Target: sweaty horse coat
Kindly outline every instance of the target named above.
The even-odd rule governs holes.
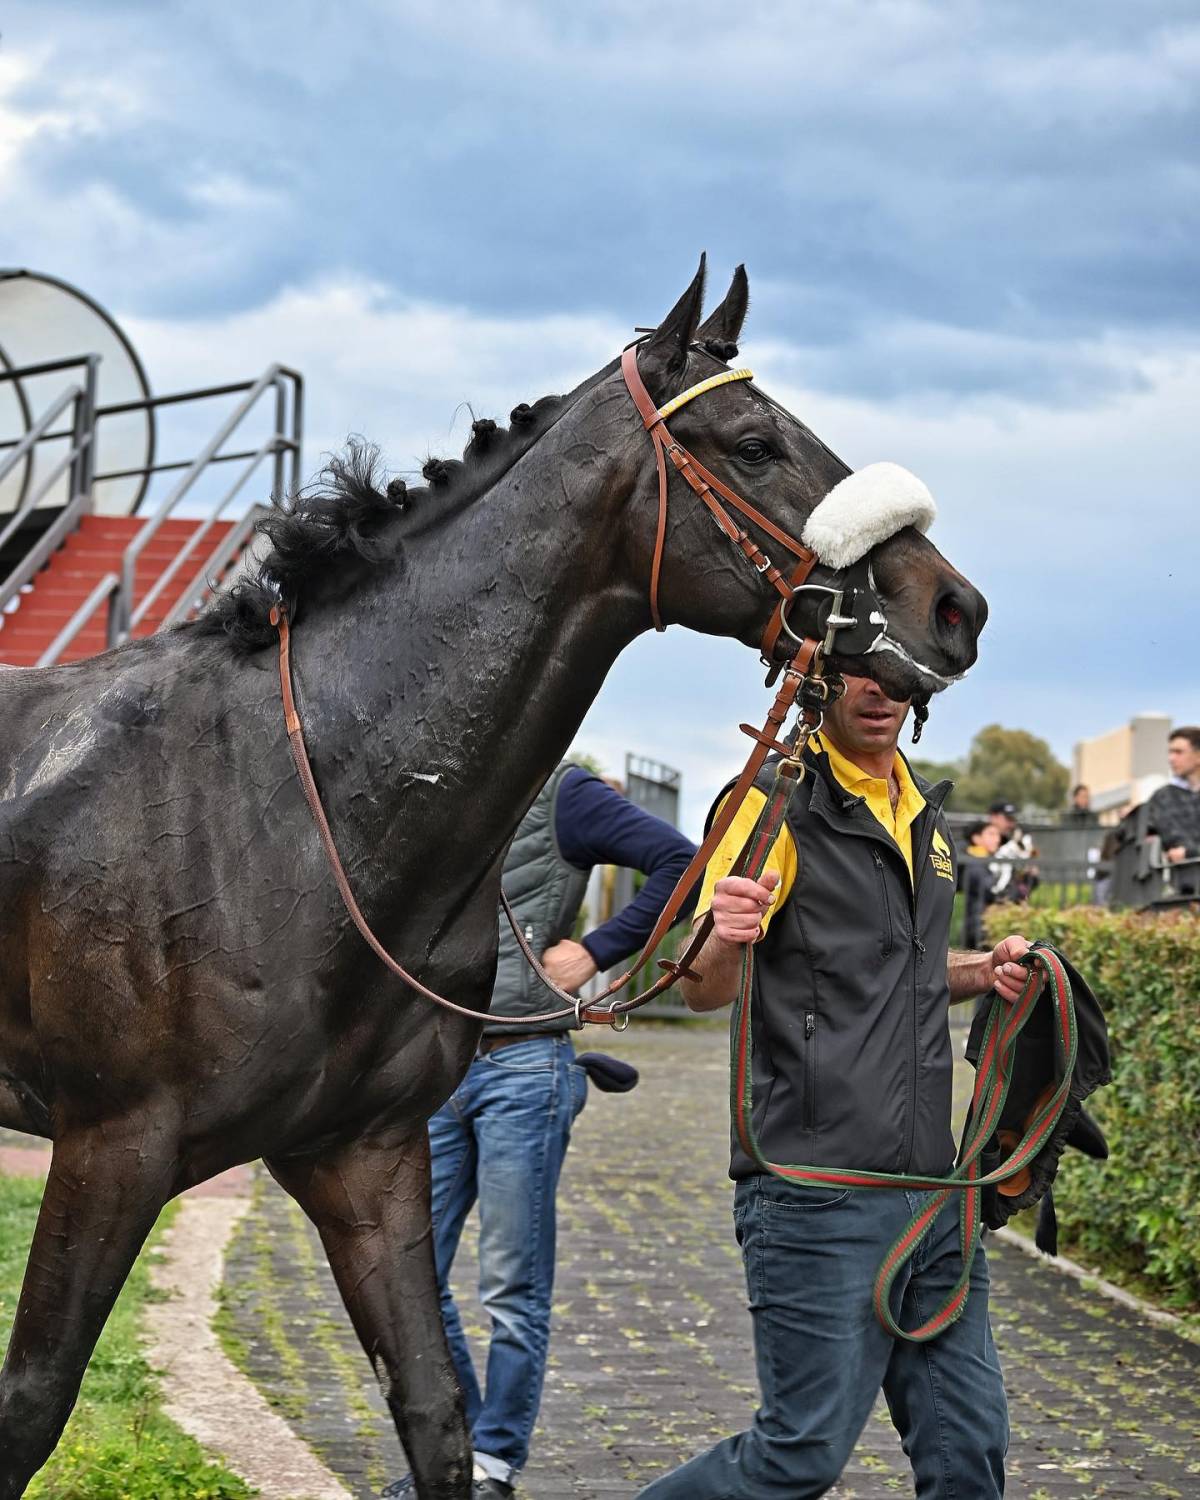
[[[651,626],[651,576],[663,620],[756,645],[778,599],[679,484],[657,548],[658,484],[647,431],[615,361],[569,394],[515,409],[508,433],[480,421],[463,463],[427,465],[428,491],[377,484],[365,449],[334,465],[330,483],[268,518],[265,565],[204,621],[60,669],[0,671],[0,1125],[53,1138],[53,1160],[0,1382],[0,1500],[15,1500],[56,1444],[101,1327],[143,1241],[167,1199],[232,1164],[260,1157],[316,1224],[358,1335],[377,1375],[424,1500],[464,1500],[470,1490],[470,1446],[439,1313],[429,1235],[427,1118],[451,1093],[473,1054],[493,984],[501,862],[516,825],[570,742],[618,654]],[[678,437],[793,536],[848,468],[792,416],[744,380],[716,390],[678,413]],[[863,663],[895,697],[924,692],[971,666],[987,605],[911,526],[874,549],[870,561],[896,650]],[[315,777],[363,913],[420,980],[467,1007],[467,1016],[436,1010],[390,975],[349,926],[295,773],[283,723],[270,605],[282,597],[293,622],[294,678]],[[702,325],[703,272],[636,356],[646,388],[660,404],[724,367],[712,350],[736,339],[748,298],[744,274]]]

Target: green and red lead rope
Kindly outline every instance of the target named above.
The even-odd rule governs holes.
[[[1023,960],[1031,970],[1019,999],[1011,1004],[994,995],[981,1046],[970,1113],[955,1169],[947,1178],[770,1162],[762,1152],[753,1123],[753,1091],[751,1074],[753,945],[747,943],[731,1032],[731,1110],[741,1147],[761,1171],[793,1182],[851,1188],[928,1190],[933,1193],[888,1252],[876,1278],[873,1300],[878,1319],[893,1336],[919,1343],[934,1338],[959,1317],[967,1302],[972,1264],[981,1234],[981,1189],[1010,1179],[1029,1166],[1053,1131],[1067,1102],[1078,1046],[1072,987],[1058,952],[1040,944]],[[1033,1114],[1020,1141],[997,1169],[981,1176],[978,1161],[1004,1111],[1018,1036],[1036,1008],[1040,989],[1039,970],[1050,985],[1064,1061],[1062,1080],[1048,1099]],[[916,1329],[903,1329],[892,1312],[891,1293],[896,1277],[929,1232],[942,1209],[955,1193],[960,1194],[960,1243],[963,1265],[961,1276],[943,1306]],[[792,796],[803,774],[796,762],[781,761],[773,788],[735,870],[750,879],[758,879],[784,822]]]

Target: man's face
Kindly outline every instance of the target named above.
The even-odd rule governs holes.
[[[1189,739],[1181,736],[1170,739],[1168,746],[1168,759],[1172,775],[1187,778],[1193,776],[1200,768],[1200,752],[1193,747]]]
[[[1006,841],[1012,835],[1016,828],[1016,820],[1007,813],[998,812],[991,815],[991,823],[999,833],[1001,842]]]
[[[1086,787],[1079,787],[1074,794],[1074,805],[1077,810],[1090,810],[1090,790]]]
[[[982,829],[977,837],[977,842],[990,853],[994,854],[999,849],[1001,842],[1001,833],[995,822],[987,825]]]
[[[846,752],[879,753],[896,747],[905,717],[911,705],[909,700],[899,701],[889,699],[872,679],[845,675],[846,691],[843,697],[826,711],[826,721],[833,739]]]

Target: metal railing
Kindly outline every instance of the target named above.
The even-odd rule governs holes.
[[[161,621],[159,628],[163,629],[183,621],[192,610],[201,607],[204,593],[209,591],[210,581],[226,573],[246,549],[258,520],[267,513],[266,506],[254,505],[230,533],[226,535],[193,576],[174,604]]]
[[[285,476],[288,454],[291,458],[292,489],[299,486],[300,440],[304,386],[300,374],[281,365],[272,365],[246,390],[246,394],[128,546],[122,559],[120,588],[109,599],[107,639],[111,647],[127,639],[202,540],[268,454],[273,454],[272,501],[278,503],[283,499],[287,486]],[[136,609],[133,601],[137,561],[144,549],[207,468],[219,458],[219,450],[243,422],[268,390],[274,392],[274,431],[250,456],[248,464]],[[214,557],[228,551],[222,547]]]
[[[96,609],[118,589],[120,582],[118,574],[110,572],[102,578],[39,658],[35,665],[39,667],[53,665]]]
[[[111,647],[127,640],[185,568],[266,457],[273,458],[271,492],[273,502],[299,487],[303,414],[303,380],[299,372],[275,363],[256,380],[102,407],[95,414],[97,418],[235,393],[244,397],[196,457],[185,463],[150,464],[143,469],[92,474],[94,482],[137,474],[184,470],[183,474],[125,549],[118,572],[103,579],[39,659],[39,665],[54,664],[102,608],[106,608],[106,643]],[[140,601],[135,598],[137,564],[144,550],[204,474],[215,464],[240,461],[246,465]],[[207,553],[160,624],[176,624],[197,607],[208,587],[238,560],[263,509],[256,505]],[[226,453],[220,451],[268,393],[273,393],[273,429],[256,449]],[[20,571],[32,575],[27,562]]]
[[[4,609],[45,564],[93,505],[96,417],[95,395],[99,356],[86,355],[0,372],[0,382],[20,380],[84,366],[83,382],[68,385],[21,438],[0,444],[0,452],[8,451],[0,461],[0,482],[4,481],[22,461],[30,460],[38,443],[55,439],[69,439],[68,451],[35,486],[26,481],[16,507],[0,533],[0,549],[16,535],[42,499],[64,474],[69,474],[67,504],[7,578],[0,582],[0,610]],[[71,427],[54,432],[54,425],[68,408],[74,408]]]

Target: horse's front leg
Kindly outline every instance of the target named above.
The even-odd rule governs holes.
[[[64,1132],[56,1142],[0,1380],[0,1500],[18,1500],[32,1476],[48,1459],[72,1410],[91,1353],[114,1302],[145,1239],[172,1189],[176,1170],[175,1143],[151,1121],[138,1119]]]
[[[471,1451],[460,1391],[443,1328],[434,1260],[430,1204],[430,1160],[425,1123],[416,1128],[394,1129],[333,1148],[319,1156],[266,1162],[276,1179],[300,1204],[319,1231],[348,1313],[376,1374],[410,1464],[420,1500],[466,1500],[471,1491]]]

